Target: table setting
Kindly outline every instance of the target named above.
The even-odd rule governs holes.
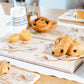
[[[23,7],[17,6],[10,9],[10,15],[5,14],[2,5],[0,5],[1,12],[0,15],[1,20],[3,20],[1,24],[0,25],[1,29],[0,30],[1,37],[0,35],[0,60],[2,64],[5,67],[1,67],[3,72],[4,73],[1,72],[0,80],[1,84],[34,84],[37,80],[37,83],[40,79],[40,74],[41,74],[58,77],[59,78],[63,78],[68,80],[73,81],[80,83],[84,83],[84,43],[84,26],[73,24],[61,22],[59,19],[66,20],[74,21],[83,22],[84,19],[81,18],[81,16],[83,16],[84,12],[84,10],[79,9],[70,10],[62,15],[58,17],[58,20],[52,20],[46,17],[42,16],[38,16],[37,12],[35,9],[36,4],[34,4],[33,7],[33,9],[28,11],[27,16],[26,15],[26,9],[21,5]],[[82,11],[83,13],[80,17],[80,11]],[[76,14],[77,10],[79,15],[77,17]],[[10,70],[8,64],[8,62],[11,66]],[[32,71],[32,72],[24,71],[27,70]],[[7,60],[8,61],[3,61],[3,60]],[[32,73],[34,72],[38,72],[36,73]],[[73,14],[73,15],[70,14],[74,13]],[[14,80],[14,82],[11,81]],[[5,29],[5,33],[4,31]]]

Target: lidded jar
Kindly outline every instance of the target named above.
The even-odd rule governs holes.
[[[20,33],[22,29],[26,29],[28,24],[27,19],[26,7],[25,0],[14,0],[14,6],[15,7],[11,8],[10,13],[10,15],[12,19],[11,20],[13,29],[15,33]]]

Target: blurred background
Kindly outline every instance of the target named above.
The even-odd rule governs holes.
[[[73,8],[77,9],[81,9],[80,8],[84,9],[84,0],[26,0],[26,5],[32,5],[34,2],[37,3],[37,6],[45,7],[50,8],[63,9],[75,9]],[[13,3],[14,0],[0,0],[1,1],[6,2]]]

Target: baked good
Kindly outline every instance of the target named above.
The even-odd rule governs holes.
[[[13,34],[8,37],[8,40],[11,42],[17,42],[20,38],[20,37],[25,41],[27,41],[31,39],[32,37],[32,36],[28,30],[23,29],[20,34]]]
[[[75,39],[74,41],[73,39],[73,42],[70,46],[67,52],[67,55],[73,56],[84,55],[84,44],[79,40]]]
[[[9,36],[8,39],[10,42],[16,42],[20,39],[20,35],[18,34],[13,34]]]
[[[72,42],[72,37],[68,35],[65,35],[67,36],[57,38],[54,45],[53,46],[52,51],[52,55],[57,56],[61,56],[66,54],[68,49]]]
[[[50,22],[52,22],[51,27],[51,28],[55,28],[57,26],[57,22],[53,21]]]
[[[67,35],[68,36],[63,36],[56,39],[54,45],[53,44],[52,54],[55,56],[61,56],[66,54],[70,56],[73,56],[84,55],[84,45],[80,40],[76,39],[72,40],[71,36]]]
[[[23,29],[20,34],[20,37],[25,41],[29,41],[32,37],[31,33],[27,30]]]
[[[33,21],[32,26],[35,31],[44,33],[45,32],[49,32],[51,29],[57,25],[57,22],[51,21],[47,18],[43,17],[39,17],[37,18]]]
[[[77,18],[82,19],[84,19],[84,11],[80,10],[77,10]]]
[[[1,61],[3,62],[0,62],[0,75],[5,74],[7,74],[9,71],[11,66],[9,62],[5,61]]]
[[[47,32],[51,30],[51,26],[52,22],[48,19],[44,17],[38,17],[38,18],[34,20],[32,26],[35,31],[40,32]]]

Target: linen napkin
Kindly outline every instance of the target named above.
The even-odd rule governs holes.
[[[0,40],[4,38],[7,34],[6,24],[5,15],[2,5],[0,3]]]

